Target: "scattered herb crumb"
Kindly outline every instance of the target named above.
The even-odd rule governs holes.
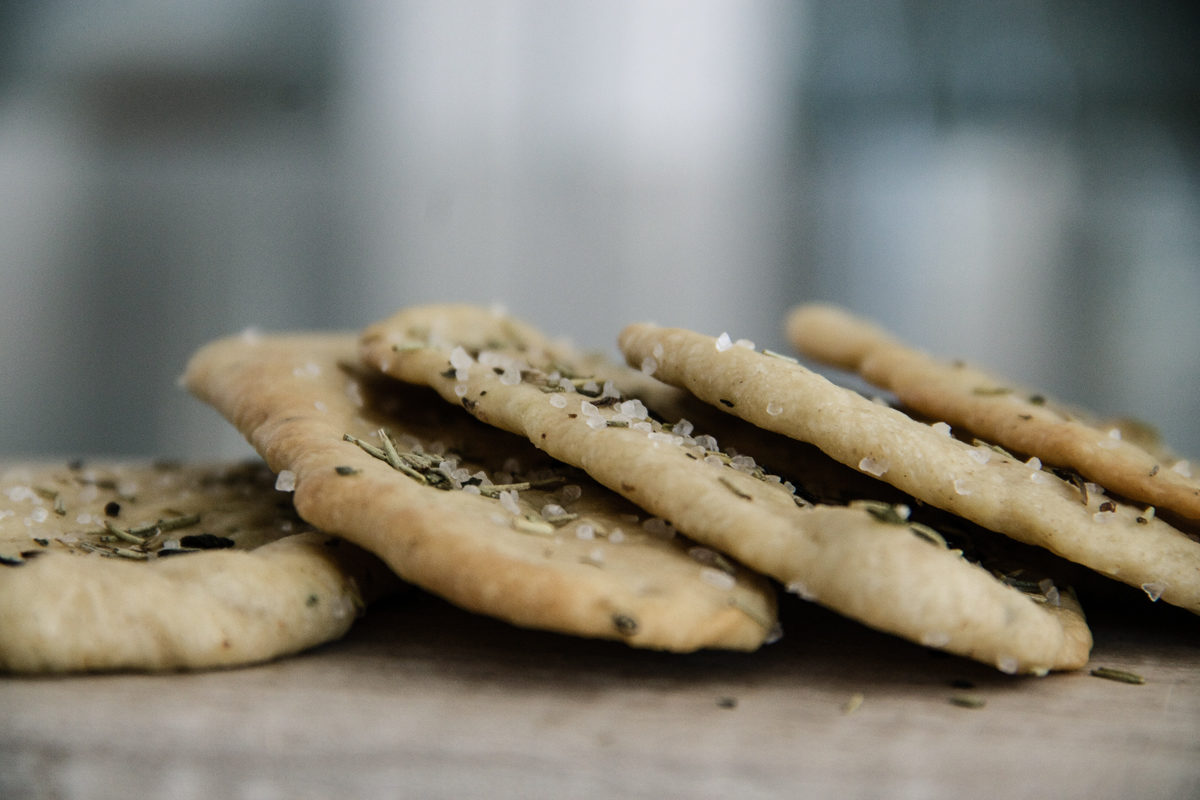
[[[981,695],[966,693],[954,694],[949,698],[949,702],[957,707],[976,709],[982,708],[986,705],[986,701]]]
[[[1091,670],[1090,675],[1109,680],[1131,684],[1140,685],[1145,683],[1145,678],[1135,673],[1128,671],[1114,668],[1104,667],[1099,667]]]

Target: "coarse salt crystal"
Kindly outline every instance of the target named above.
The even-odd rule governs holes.
[[[462,398],[466,396],[468,392],[468,385],[465,383],[456,383],[454,389],[454,393],[456,397]]]
[[[934,423],[930,426],[933,431],[941,435],[949,437],[952,430],[950,425],[942,420],[938,422]]]
[[[567,399],[563,394],[557,393],[553,393],[549,395],[549,402],[551,406],[561,409],[566,407],[567,403]]]
[[[1031,469],[1034,470],[1042,470],[1042,462],[1038,457],[1034,456],[1024,463]]]
[[[724,352],[730,349],[733,345],[729,335],[727,332],[723,332],[717,339],[715,345],[717,352]]]
[[[953,486],[954,490],[957,495],[966,496],[972,494],[972,490],[966,486],[965,482],[961,479],[956,478],[953,482]]]
[[[293,375],[297,377],[314,378],[321,374],[321,369],[319,365],[314,362],[310,361],[293,369]]]
[[[683,437],[687,437],[690,436],[694,428],[693,424],[688,419],[680,418],[672,427],[673,432]]]
[[[583,492],[582,487],[576,484],[568,484],[562,488],[559,494],[562,503],[569,504],[577,500],[581,497]]]
[[[664,354],[664,345],[660,342],[654,345],[652,349],[652,354],[655,359],[661,360]]]
[[[1096,511],[1092,516],[1094,521],[1098,523],[1106,523],[1115,518],[1116,516],[1116,512],[1111,510]]]
[[[521,370],[517,367],[511,365],[504,370],[500,377],[500,383],[507,386],[514,386],[521,383]]]
[[[602,415],[599,408],[589,401],[583,400],[580,404],[580,410],[583,415],[589,417],[597,417]]]
[[[1171,471],[1172,471],[1186,478],[1191,478],[1192,476],[1188,460],[1180,460],[1171,467]]]
[[[550,518],[561,517],[566,513],[565,508],[555,503],[547,503],[541,510],[541,515],[545,518]]]
[[[498,493],[498,499],[502,507],[507,511],[515,515],[520,513],[520,508],[518,502],[518,493],[514,490],[503,490]]]
[[[593,525],[586,523],[582,523],[576,527],[575,534],[578,539],[585,540],[591,540],[595,538],[595,529]]]
[[[783,406],[779,403],[773,401],[769,401],[766,407],[766,413],[771,416],[779,416],[783,411]]]
[[[643,420],[647,418],[648,412],[644,404],[637,398],[621,402],[618,407],[619,412],[632,419],[639,420]]]
[[[296,484],[296,477],[295,473],[289,470],[283,470],[278,473],[275,484],[275,490],[280,491],[289,492],[294,491]]]
[[[456,346],[451,352],[449,358],[450,365],[457,370],[468,370],[475,360],[462,346]]]
[[[601,416],[590,416],[586,418],[586,423],[590,429],[597,430],[602,429],[607,427],[607,421]]]
[[[1158,582],[1148,582],[1141,585],[1142,590],[1144,591],[1152,602],[1157,602],[1162,596],[1167,587],[1166,583]]]
[[[642,373],[651,376],[655,373],[658,367],[658,361],[651,357],[646,357],[641,363],[640,368]]]
[[[923,633],[920,637],[920,642],[923,646],[938,648],[944,647],[950,643],[951,638],[949,634],[943,631],[930,631]]]
[[[37,498],[36,494],[30,487],[22,486],[14,486],[6,490],[6,495],[11,502],[20,502],[28,500],[33,500]]]
[[[623,530],[619,528],[614,528],[607,536],[607,540],[611,543],[620,543],[625,541],[625,534]]]
[[[793,580],[786,585],[786,591],[794,594],[807,601],[815,601],[817,597],[816,593],[811,590],[808,586],[801,581],[797,580]]]
[[[734,342],[734,346],[740,347],[744,349],[747,349],[752,351],[756,349],[754,341],[744,338],[740,338]]]
[[[1002,672],[1006,674],[1014,674],[1018,671],[1019,665],[1019,660],[1012,657],[1000,657],[997,662],[997,668]]]
[[[973,448],[968,451],[972,459],[982,465],[988,463],[991,457],[991,451],[983,448]]]
[[[864,457],[860,461],[858,465],[859,470],[875,477],[881,477],[889,470],[890,464],[885,460],[868,457]]]

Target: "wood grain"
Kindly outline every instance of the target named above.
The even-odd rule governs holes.
[[[0,679],[0,797],[169,797],[173,798],[462,797],[954,797],[1200,797],[1200,619],[1162,604],[1093,612],[1094,665],[1132,669],[1147,678],[1143,686],[1114,683],[1082,672],[1021,679],[878,634],[793,598],[784,606],[785,638],[755,654],[708,652],[679,656],[522,630],[462,612],[422,593],[413,592],[377,607],[344,640],[296,658],[248,669],[158,676],[124,675]],[[950,697],[966,691],[987,701],[981,709],[955,706]],[[863,702],[849,714],[845,705],[857,693]]]

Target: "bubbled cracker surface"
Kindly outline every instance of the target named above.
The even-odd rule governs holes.
[[[1087,413],[1061,406],[1046,397],[964,364],[944,362],[901,342],[869,322],[832,306],[802,306],[791,311],[787,323],[789,338],[800,351],[813,358],[855,372],[878,387],[893,392],[904,405],[933,420],[942,420],[1027,457],[1036,456],[1045,464],[1066,467],[1128,499],[1175,512],[1193,520],[1200,520],[1200,482],[1192,475],[1190,465],[1143,435],[1146,428],[1118,420],[1104,425]]]
[[[702,399],[760,427],[814,444],[834,459],[888,483],[920,500],[1028,544],[1036,545],[1123,582],[1143,588],[1152,599],[1160,599],[1200,613],[1200,543],[1158,518],[1146,515],[1144,509],[1107,496],[1097,487],[1083,496],[1088,487],[1069,484],[1053,474],[982,445],[967,444],[940,430],[837,385],[803,367],[742,347],[720,347],[718,339],[690,331],[636,323],[623,330],[620,345],[630,363],[638,363],[652,353],[659,353],[656,377],[689,390]]]
[[[186,669],[247,664],[295,652],[342,636],[367,601],[391,589],[395,580],[379,562],[357,548],[314,531],[294,514],[286,497],[273,489],[275,478],[260,462],[200,465],[96,462],[70,465],[39,464],[9,465],[0,480],[0,669],[28,672]],[[162,520],[180,522],[180,527],[153,527]]]
[[[431,385],[447,402],[463,406],[481,420],[523,436],[554,457],[578,467],[696,541],[774,577],[794,591],[877,628],[1014,671],[1033,672],[1085,664],[1092,639],[1077,608],[1047,609],[947,550],[917,539],[905,525],[886,524],[858,508],[800,507],[788,488],[725,454],[706,449],[702,433],[656,419],[645,408],[678,401],[673,392],[645,375],[575,351],[513,318],[468,306],[434,306],[406,310],[366,330],[361,341],[365,360],[400,379]],[[662,355],[652,348],[636,363]]]
[[[366,372],[358,364],[355,336],[334,335],[225,340],[207,347],[193,359],[185,378],[190,388],[225,414],[247,437],[273,468],[295,474],[295,506],[305,519],[379,554],[400,576],[460,606],[523,626],[624,641],[633,646],[682,651],[711,647],[753,650],[767,640],[775,625],[774,595],[768,583],[745,569],[718,575],[687,552],[684,544],[647,533],[638,509],[520,440],[481,424],[422,389]],[[348,435],[373,447],[382,446],[381,428],[401,453],[436,455],[446,464],[433,469],[451,480],[449,486],[421,482],[344,437]],[[525,484],[503,498],[484,495],[480,484]]]

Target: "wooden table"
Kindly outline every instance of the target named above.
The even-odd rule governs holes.
[[[636,651],[621,645],[520,630],[460,611],[415,590],[376,606],[344,640],[298,657],[252,668],[195,674],[0,678],[0,797],[307,798],[618,797],[1057,798],[1200,798],[1200,618],[1160,604],[1092,613],[1096,642],[1092,664],[1137,671],[1147,683],[1133,686],[1078,673],[1018,679],[876,633],[795,599],[783,608],[786,636],[755,654],[707,652],[685,656]],[[982,707],[959,707],[951,699],[964,693],[986,701]]]

